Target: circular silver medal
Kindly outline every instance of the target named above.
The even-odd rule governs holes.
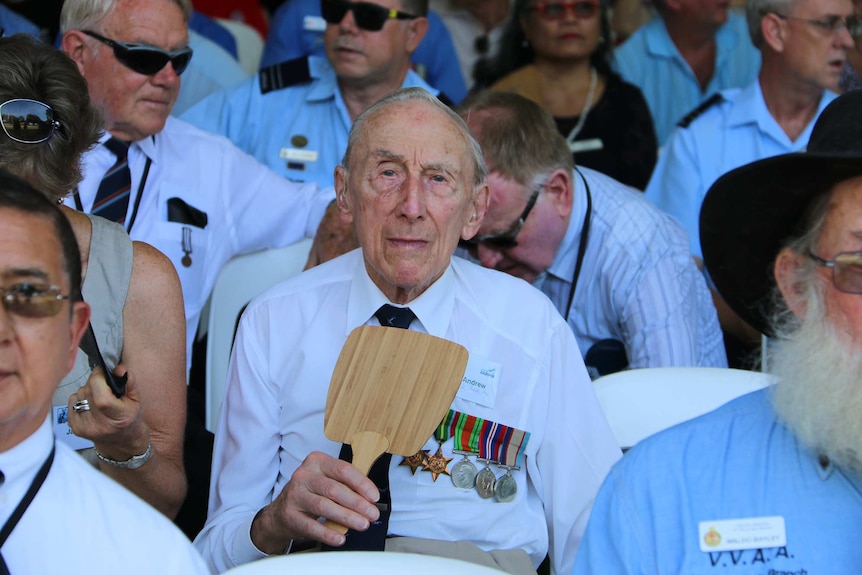
[[[463,459],[454,465],[451,474],[452,481],[455,486],[462,489],[470,489],[474,487],[478,470],[474,464],[468,459],[465,456]]]
[[[496,482],[496,476],[489,466],[487,466],[478,473],[475,479],[475,486],[478,493],[482,498],[490,498],[494,493],[494,489]]]
[[[513,501],[517,492],[517,485],[516,481],[509,471],[497,480],[494,490],[494,494],[497,501],[505,503]]]

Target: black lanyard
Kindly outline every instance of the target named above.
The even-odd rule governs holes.
[[[590,228],[592,208],[591,194],[588,182],[580,171],[575,168],[575,170],[584,182],[587,201],[587,205],[580,238],[578,253],[567,304],[565,308],[565,318],[567,322],[568,320],[574,296],[581,271],[587,245]]]
[[[55,451],[55,447],[53,445],[51,451],[39,470],[29,488],[23,498],[4,525],[0,532],[0,548],[1,548],[30,505],[43,484],[53,463]],[[0,552],[0,575],[10,575],[7,565]]]
[[[137,215],[143,192],[148,176],[152,161],[148,156],[147,158],[141,180],[138,187],[131,216],[126,227],[127,233],[130,233],[135,222]],[[76,209],[81,212],[85,212],[83,205],[81,201],[78,189],[76,188],[73,194]],[[0,575],[4,575],[1,571]]]

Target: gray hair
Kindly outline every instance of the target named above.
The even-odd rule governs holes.
[[[80,29],[91,29],[97,27],[116,6],[119,0],[65,0],[62,7],[60,19],[60,32],[64,33],[69,30]],[[190,20],[192,9],[191,0],[170,0],[181,9],[186,23]]]
[[[463,136],[470,150],[473,167],[473,187],[477,187],[484,182],[487,172],[481,147],[471,134],[464,120],[457,114],[433,95],[421,88],[413,88],[401,89],[383,98],[365,110],[357,117],[352,126],[349,134],[347,148],[342,160],[342,165],[345,170],[349,170],[354,149],[365,135],[365,125],[371,117],[383,112],[390,106],[401,103],[413,101],[422,101],[428,103],[448,116],[452,123]]]
[[[764,43],[761,23],[764,15],[772,12],[786,15],[790,8],[793,4],[795,0],[747,0],[745,10],[749,33],[752,43],[756,48],[761,49]]]
[[[562,169],[571,174],[574,168],[574,161],[566,141],[558,131],[552,117],[536,103],[522,96],[507,92],[483,91],[469,98],[459,106],[458,110],[462,117],[469,121],[475,121],[479,126],[474,135],[480,143],[487,162],[491,165],[493,171],[520,184],[533,187],[555,170]]]

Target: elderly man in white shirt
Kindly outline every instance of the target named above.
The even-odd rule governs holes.
[[[466,558],[517,573],[533,572],[547,554],[558,574],[570,571],[597,486],[620,453],[598,405],[572,333],[546,297],[522,281],[451,256],[460,238],[470,238],[481,224],[489,198],[481,152],[461,119],[423,89],[406,89],[389,96],[362,114],[353,126],[345,159],[336,172],[337,203],[344,218],[354,223],[361,248],[293,278],[256,299],[245,312],[239,329],[215,448],[209,519],[195,543],[217,571],[291,549],[310,539],[338,548],[380,528],[380,549],[417,551]],[[418,472],[432,460],[450,462],[455,444],[466,446],[470,438],[457,430],[430,438],[415,458],[383,464],[392,501],[387,529],[375,503],[382,494],[372,481],[338,458],[340,445],[323,436],[324,407],[330,377],[341,348],[352,328],[378,324],[375,314],[386,305],[414,317],[409,328],[457,342],[471,353],[467,373],[449,413],[477,429],[506,429],[504,446],[488,450],[492,437],[481,432],[480,446],[457,459],[475,467],[476,456],[491,460],[483,474],[516,486],[515,492],[494,494],[483,481],[452,484],[447,471]],[[351,528],[346,537],[318,521],[321,516]]]

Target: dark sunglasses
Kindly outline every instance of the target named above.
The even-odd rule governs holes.
[[[549,20],[558,20],[563,18],[569,10],[572,12],[576,19],[588,19],[594,17],[599,8],[599,2],[596,0],[580,0],[569,2],[540,2],[529,7],[530,11],[537,11],[541,13],[542,17]]]
[[[13,99],[0,104],[0,115],[4,132],[11,139],[17,142],[31,144],[44,142],[51,138],[56,130],[62,126],[55,118],[53,109],[48,105],[38,101],[29,99]]]
[[[173,51],[167,51],[150,46],[131,44],[115,41],[88,30],[82,30],[83,33],[111,47],[116,58],[121,64],[142,75],[154,75],[161,70],[170,62],[176,74],[180,76],[187,67],[193,55],[193,49],[187,46]]]
[[[369,31],[378,31],[382,29],[387,20],[392,19],[408,20],[417,18],[417,16],[391,8],[386,8],[377,4],[365,2],[350,2],[346,0],[321,0],[321,8],[322,16],[328,24],[337,24],[341,22],[348,11],[352,11],[355,22],[358,28]]]
[[[69,295],[60,294],[60,288],[56,286],[26,283],[18,283],[8,287],[0,287],[0,299],[5,310],[9,313],[23,317],[36,318],[55,316],[62,308],[62,301],[69,299]]]
[[[481,244],[495,250],[501,250],[510,249],[518,246],[517,237],[534,206],[537,200],[539,192],[543,189],[544,186],[539,186],[533,190],[526,206],[516,222],[514,222],[506,232],[481,236],[475,236],[471,239],[459,241],[459,246],[466,249],[475,254],[479,244]]]

